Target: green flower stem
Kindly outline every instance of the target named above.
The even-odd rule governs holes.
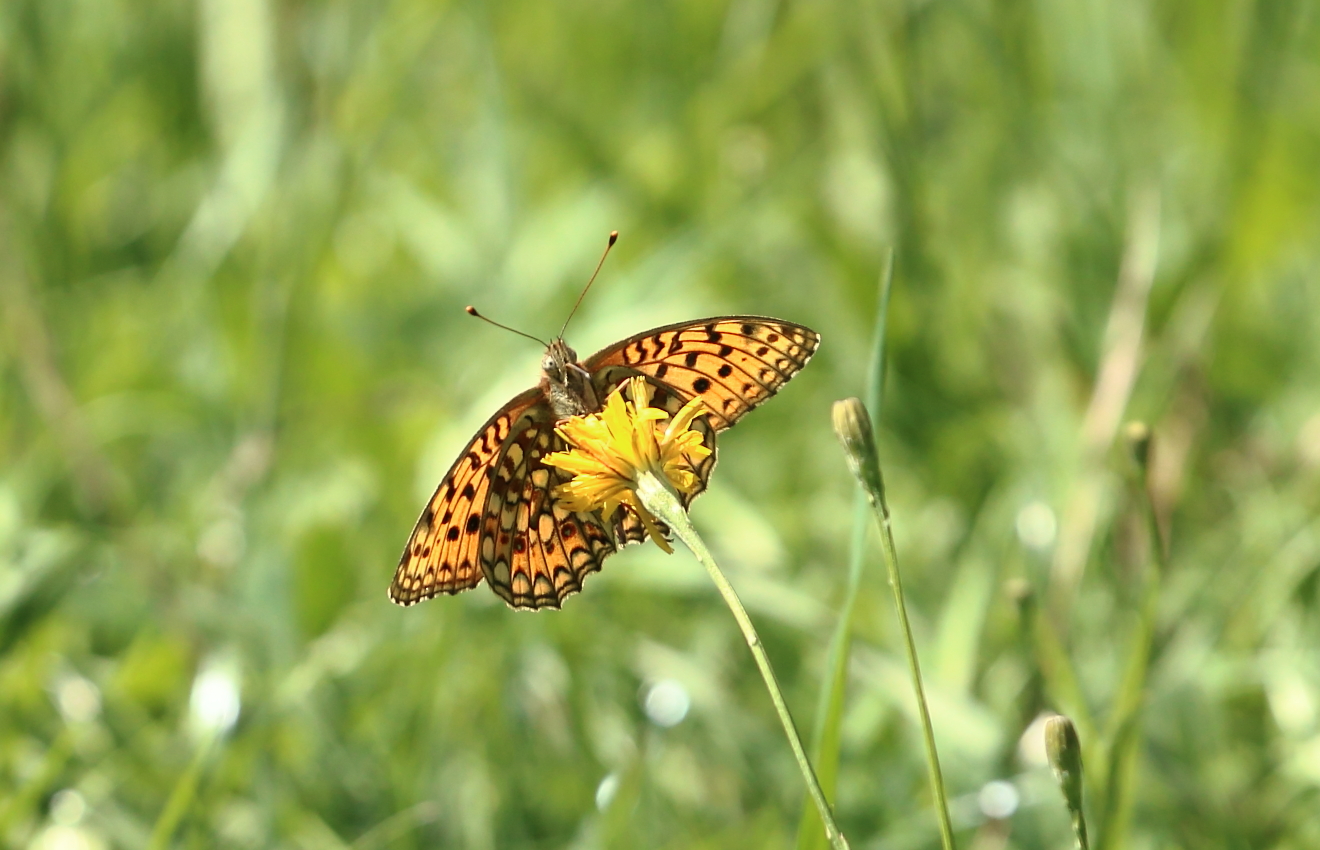
[[[636,494],[646,508],[668,525],[705,567],[738,624],[758,666],[808,789],[818,809],[828,839],[835,850],[847,850],[849,845],[840,831],[803,746],[795,723],[790,713],[765,650],[753,625],[735,590],[719,568],[702,540],[696,532],[676,495],[656,476],[643,471],[637,483]]]
[[[890,584],[902,631],[920,717],[927,756],[929,777],[934,797],[943,847],[947,850],[954,850],[955,845],[945,789],[932,726],[913,637],[906,609],[890,519],[882,500],[878,502],[873,499],[872,503],[881,532],[882,547]]]
[[[844,447],[849,467],[861,485],[872,508],[879,528],[889,581],[902,631],[926,749],[929,778],[935,803],[942,843],[945,850],[955,850],[954,838],[932,724],[923,687],[918,658],[905,604],[896,552],[871,420],[864,405],[856,398],[836,402],[833,412],[834,428]]]

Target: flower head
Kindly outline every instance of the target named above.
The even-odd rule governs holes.
[[[694,419],[706,411],[699,397],[687,402],[672,419],[666,411],[649,406],[653,389],[644,378],[634,377],[610,394],[601,412],[566,418],[555,429],[572,448],[545,456],[544,463],[574,474],[571,480],[556,487],[551,495],[564,507],[574,512],[600,510],[608,521],[622,505],[637,515],[656,544],[667,552],[673,551],[660,532],[655,518],[636,497],[636,487],[643,476],[650,474],[674,490],[690,495],[702,484],[695,467],[712,452],[703,443],[702,434],[690,429]]]

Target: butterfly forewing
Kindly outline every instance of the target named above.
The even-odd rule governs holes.
[[[598,378],[596,385],[601,388],[617,384],[623,369],[646,375],[674,389],[685,399],[699,395],[706,404],[716,431],[725,430],[769,397],[803,368],[819,345],[819,335],[808,328],[781,320],[752,316],[731,316],[670,325],[640,334],[595,353],[583,365]]]

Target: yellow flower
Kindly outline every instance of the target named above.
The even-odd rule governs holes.
[[[601,510],[607,522],[622,504],[638,516],[653,541],[666,552],[673,551],[660,532],[655,518],[644,506],[635,493],[639,480],[648,473],[683,494],[695,493],[701,482],[694,468],[712,452],[703,443],[701,433],[689,429],[694,419],[707,411],[699,398],[692,399],[666,424],[661,423],[670,417],[666,411],[649,406],[652,390],[646,379],[636,376],[610,394],[601,413],[570,417],[559,422],[555,430],[573,448],[545,456],[544,463],[575,474],[571,480],[555,488],[552,494],[559,504],[572,512]]]

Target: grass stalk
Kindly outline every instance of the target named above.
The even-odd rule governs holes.
[[[810,794],[816,805],[824,827],[825,836],[835,850],[845,850],[849,846],[834,820],[834,816],[803,746],[795,723],[785,701],[776,676],[757,632],[736,592],[693,527],[687,514],[675,494],[650,472],[640,475],[635,493],[649,511],[666,523],[704,566],[733,615],[754,657]]]
[[[1106,737],[1109,743],[1097,846],[1101,850],[1119,846],[1129,822],[1133,801],[1133,781],[1150,665],[1152,657],[1160,590],[1166,567],[1167,548],[1160,527],[1150,486],[1148,463],[1151,446],[1151,435],[1148,426],[1134,422],[1127,426],[1125,435],[1138,472],[1137,489],[1139,505],[1148,534],[1151,557],[1143,587],[1138,617],[1122,680],[1114,704]]]
[[[844,446],[850,467],[862,487],[871,506],[880,530],[882,547],[890,585],[902,633],[920,719],[927,758],[928,773],[934,799],[942,843],[945,850],[954,850],[955,845],[945,789],[913,635],[906,609],[892,527],[884,493],[883,480],[874,439],[873,427],[865,406],[857,398],[836,402],[834,409],[834,427]]]
[[[211,733],[198,744],[193,758],[176,781],[171,793],[154,826],[147,846],[147,850],[166,850],[170,845],[173,836],[195,798],[205,764],[220,737],[219,733]]]
[[[58,779],[74,752],[74,731],[66,726],[55,738],[47,750],[42,763],[33,776],[16,790],[9,791],[6,797],[0,797],[0,843],[7,839],[15,825],[21,823],[37,809],[42,798],[50,792],[51,787]]]
[[[1072,661],[1049,611],[1038,603],[1032,606],[1030,628],[1038,665],[1048,694],[1057,708],[1070,716],[1084,740],[1095,741],[1097,736],[1094,723]]]
[[[827,655],[826,676],[822,682],[812,741],[821,787],[829,799],[835,794],[841,746],[840,736],[856,606],[865,561],[868,506],[864,494],[859,492],[855,499],[851,535],[847,587]],[[894,268],[894,254],[892,248],[887,251],[880,280],[874,333],[864,397],[869,409],[879,411],[883,398],[887,318]],[[820,847],[821,825],[812,801],[804,800],[797,841],[797,850],[815,850]]]

